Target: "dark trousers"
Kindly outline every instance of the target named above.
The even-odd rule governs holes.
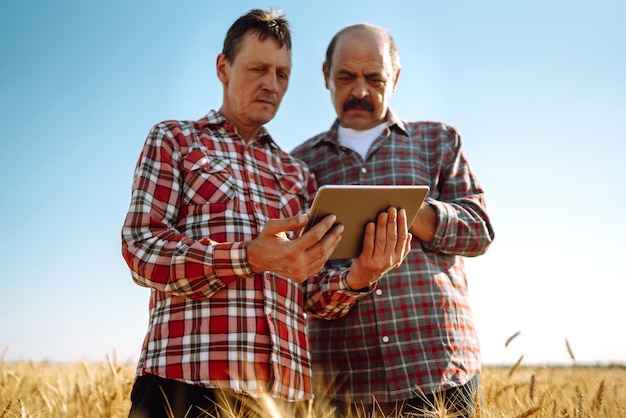
[[[375,418],[403,416],[412,417],[432,417],[434,411],[445,411],[447,416],[462,418],[469,418],[473,416],[475,407],[475,402],[479,402],[479,379],[477,373],[467,384],[434,394],[422,395],[402,401],[392,402],[376,402],[368,404],[362,403],[347,403],[334,400],[329,405],[335,410],[333,418]]]
[[[264,401],[230,391],[200,387],[147,374],[136,379],[131,394],[131,409],[129,413],[129,418],[230,418],[234,417],[263,418],[267,416],[267,406]],[[308,408],[308,402],[283,402],[272,399],[268,400],[281,411],[285,417],[306,417],[305,412]]]

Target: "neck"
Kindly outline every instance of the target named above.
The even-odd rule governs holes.
[[[245,143],[250,143],[257,136],[260,131],[262,126],[256,125],[251,125],[243,124],[230,115],[230,113],[222,107],[219,111],[227,120],[235,130]]]

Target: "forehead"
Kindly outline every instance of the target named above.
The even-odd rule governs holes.
[[[332,64],[333,70],[347,70],[351,71],[364,70],[374,70],[387,72],[391,72],[392,66],[389,45],[385,37],[376,32],[361,30],[353,30],[345,33],[338,38],[336,42],[332,57]]]
[[[251,62],[273,64],[282,67],[291,67],[291,52],[284,44],[281,49],[277,40],[270,36],[260,41],[258,33],[250,31],[243,36],[240,48],[234,59],[235,64],[238,62],[243,64]]]

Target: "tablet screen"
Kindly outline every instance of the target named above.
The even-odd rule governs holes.
[[[344,225],[342,239],[329,259],[345,259],[358,257],[361,252],[365,227],[369,221],[376,221],[378,214],[385,211],[390,207],[406,210],[408,224],[410,225],[429,190],[428,186],[423,185],[407,186],[373,186],[351,185],[324,185],[318,189],[309,214],[310,220],[303,232],[307,230],[328,215],[333,213],[337,218],[337,223]]]

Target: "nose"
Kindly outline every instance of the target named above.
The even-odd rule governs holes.
[[[356,98],[361,99],[365,98],[368,94],[368,92],[366,84],[364,80],[358,79],[357,79],[353,87],[352,91],[352,95]]]
[[[274,72],[270,71],[269,70],[264,78],[263,85],[264,89],[270,92],[277,92],[279,88],[278,75]]]

